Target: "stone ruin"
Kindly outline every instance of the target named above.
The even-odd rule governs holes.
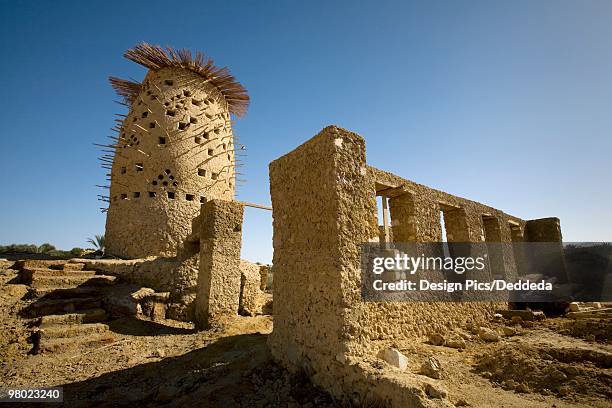
[[[338,398],[357,396],[360,401],[382,401],[391,406],[422,406],[426,379],[398,370],[378,371],[376,357],[380,351],[389,352],[388,345],[398,339],[415,339],[440,331],[490,321],[495,310],[508,305],[495,302],[423,302],[419,303],[365,302],[361,300],[360,243],[392,239],[401,242],[442,242],[441,213],[449,242],[472,242],[561,241],[559,220],[555,218],[525,221],[496,209],[426,187],[367,165],[364,139],[355,133],[330,125],[313,138],[270,164],[270,188],[273,211],[274,328],[268,342],[275,358],[292,371],[304,371],[316,383]],[[383,196],[383,215],[390,210],[391,226],[378,227],[376,196]],[[514,253],[500,253],[499,261],[509,277],[516,273]]]
[[[270,288],[268,276],[274,275],[274,329],[268,340],[273,356],[289,370],[305,372],[315,383],[340,399],[356,395],[362,400],[381,400],[392,406],[421,406],[424,380],[404,371],[375,371],[377,355],[388,352],[393,339],[414,340],[441,330],[489,321],[495,310],[508,307],[504,302],[433,302],[403,303],[365,302],[361,300],[360,244],[367,242],[442,242],[444,228],[448,243],[529,242],[562,242],[558,218],[524,220],[488,206],[432,189],[367,165],[364,140],[359,135],[334,126],[323,129],[318,135],[270,164],[270,187],[273,216],[273,270],[240,260],[244,203],[235,201],[235,145],[229,113],[242,114],[248,103],[246,92],[225,69],[218,70],[202,57],[143,44],[127,52],[126,57],[151,69],[142,84],[111,78],[112,84],[131,109],[117,130],[119,134],[111,147],[115,156],[103,158],[109,164],[111,185],[106,230],[109,254],[136,259],[88,261],[87,266],[168,293],[167,317],[193,321],[200,330],[213,327],[238,314],[260,314],[267,300],[263,291]],[[521,254],[502,250],[490,259],[506,278],[516,276],[521,266]],[[382,198],[382,226],[378,225],[377,196]]]

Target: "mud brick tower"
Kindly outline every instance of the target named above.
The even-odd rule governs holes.
[[[175,50],[143,43],[127,51],[124,57],[150,69],[143,81],[139,83],[111,77],[110,82],[129,108],[128,116],[122,115],[114,129],[117,133],[101,158],[103,167],[107,167],[110,193],[100,198],[109,203],[106,224],[106,253],[127,258],[138,258],[150,256],[173,256],[191,229],[191,220],[198,214],[201,204],[211,198],[230,200],[234,198],[236,175],[236,148],[231,126],[230,114],[240,116],[246,112],[249,100],[246,90],[229,72],[227,68],[218,68],[200,53],[193,55],[187,50]]]

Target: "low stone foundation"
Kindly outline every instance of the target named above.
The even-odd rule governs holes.
[[[125,281],[153,289],[157,292],[168,292],[167,307],[167,318],[183,321],[193,321],[193,305],[197,284],[198,265],[197,254],[183,258],[177,258],[154,257],[142,259],[126,260],[104,259],[95,260],[89,259],[75,259],[71,261],[85,264],[85,269],[98,271],[102,273],[119,277]]]

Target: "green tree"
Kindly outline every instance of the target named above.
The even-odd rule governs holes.
[[[90,238],[86,241],[90,243],[95,247],[95,248],[103,253],[104,253],[105,247],[105,236],[103,235],[95,235],[94,238]]]

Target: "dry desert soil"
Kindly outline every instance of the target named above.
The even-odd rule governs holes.
[[[327,407],[360,406],[360,401],[336,401],[302,375],[289,373],[274,363],[267,350],[266,339],[273,327],[273,316],[239,317],[221,329],[197,332],[191,324],[168,320],[151,320],[129,317],[106,322],[109,331],[95,341],[83,341],[89,334],[80,334],[79,340],[59,343],[49,350],[35,350],[32,337],[38,320],[23,315],[34,301],[28,294],[30,289],[10,267],[0,270],[0,384],[4,387],[40,387],[63,386],[65,407],[110,406],[299,407]],[[441,367],[440,387],[448,393],[439,402],[439,406],[505,407],[611,407],[612,393],[612,335],[610,319],[591,319],[575,320],[559,317],[533,323],[492,322],[492,328],[501,334],[499,341],[487,342],[468,330],[451,333],[462,338],[465,348],[434,345],[427,339],[417,343],[399,342],[393,346],[409,357],[409,370],[419,374],[423,362],[433,357]],[[381,359],[379,370],[390,369]]]

